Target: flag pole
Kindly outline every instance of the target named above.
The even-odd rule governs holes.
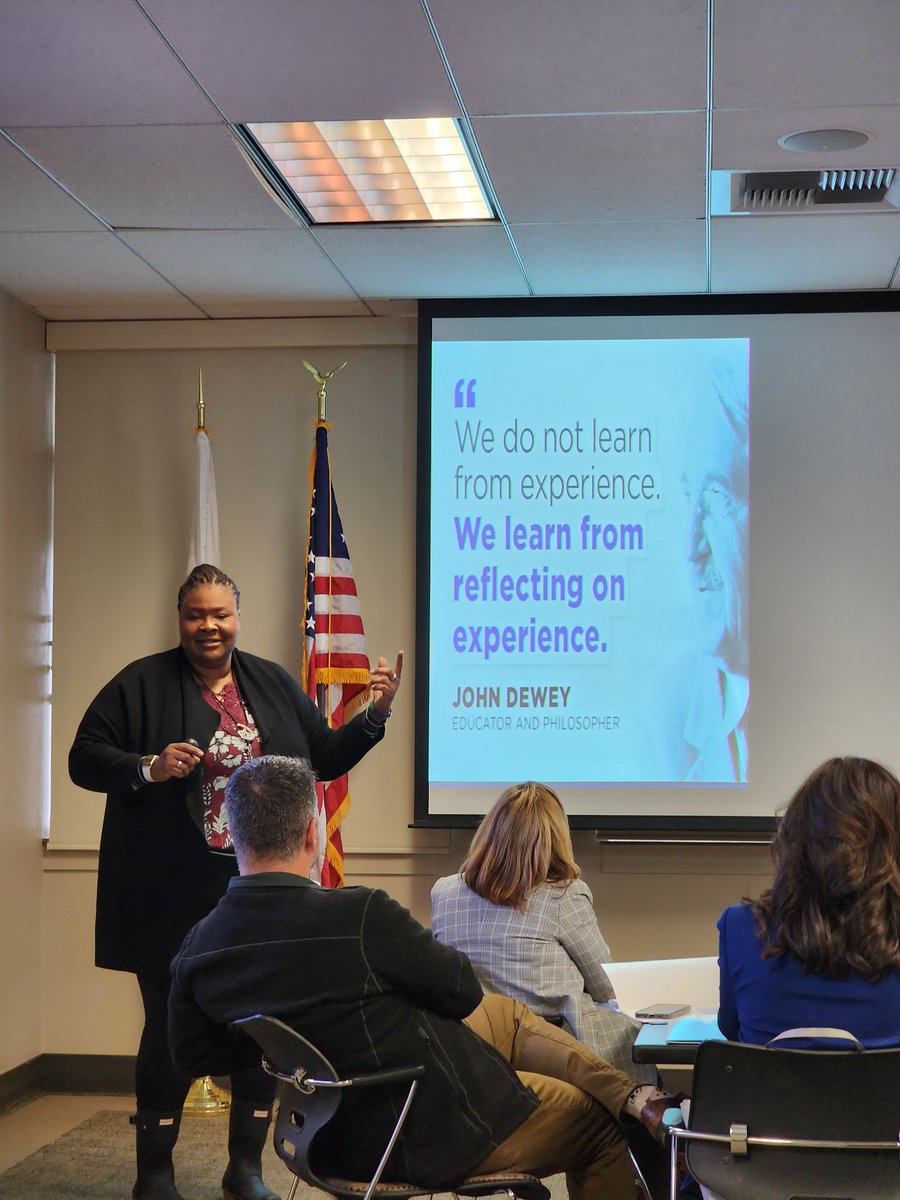
[[[194,1080],[184,1101],[184,1110],[198,1114],[211,1115],[229,1110],[231,1102],[229,1092],[218,1086],[209,1075]],[[197,432],[206,432],[205,421],[205,405],[203,394],[202,367],[198,373],[197,423]]]

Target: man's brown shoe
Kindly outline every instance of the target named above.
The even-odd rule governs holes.
[[[668,1135],[670,1127],[683,1127],[683,1120],[680,1105],[683,1100],[687,1098],[685,1094],[675,1093],[661,1096],[648,1100],[641,1109],[641,1122],[659,1145],[666,1146]]]

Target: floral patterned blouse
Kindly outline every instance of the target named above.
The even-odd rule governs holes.
[[[232,773],[244,763],[260,755],[261,746],[253,715],[247,707],[235,683],[230,680],[219,694],[214,694],[206,685],[200,684],[204,700],[220,714],[220,724],[204,755],[202,789],[204,805],[204,834],[210,849],[219,851],[232,849],[225,798],[225,788]]]

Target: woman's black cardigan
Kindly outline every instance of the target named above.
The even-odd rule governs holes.
[[[187,659],[179,647],[130,663],[99,692],[84,715],[69,754],[69,773],[76,785],[107,794],[99,857],[96,926],[96,964],[101,967],[136,972],[166,970],[189,929],[215,906],[237,869],[234,855],[210,852],[202,832],[201,772],[198,768],[187,778],[135,787],[140,756],[160,753],[168,743],[193,739],[205,750],[220,720],[203,698]],[[320,779],[333,779],[349,771],[384,734],[370,735],[359,716],[337,730],[330,729],[320,712],[287,671],[274,662],[235,649],[232,660],[234,678],[256,723],[263,752],[308,758]]]

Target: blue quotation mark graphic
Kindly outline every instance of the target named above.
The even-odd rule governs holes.
[[[454,407],[459,408],[465,407],[470,408],[475,408],[475,389],[477,380],[474,378],[468,380],[461,378],[456,381],[454,396]]]

